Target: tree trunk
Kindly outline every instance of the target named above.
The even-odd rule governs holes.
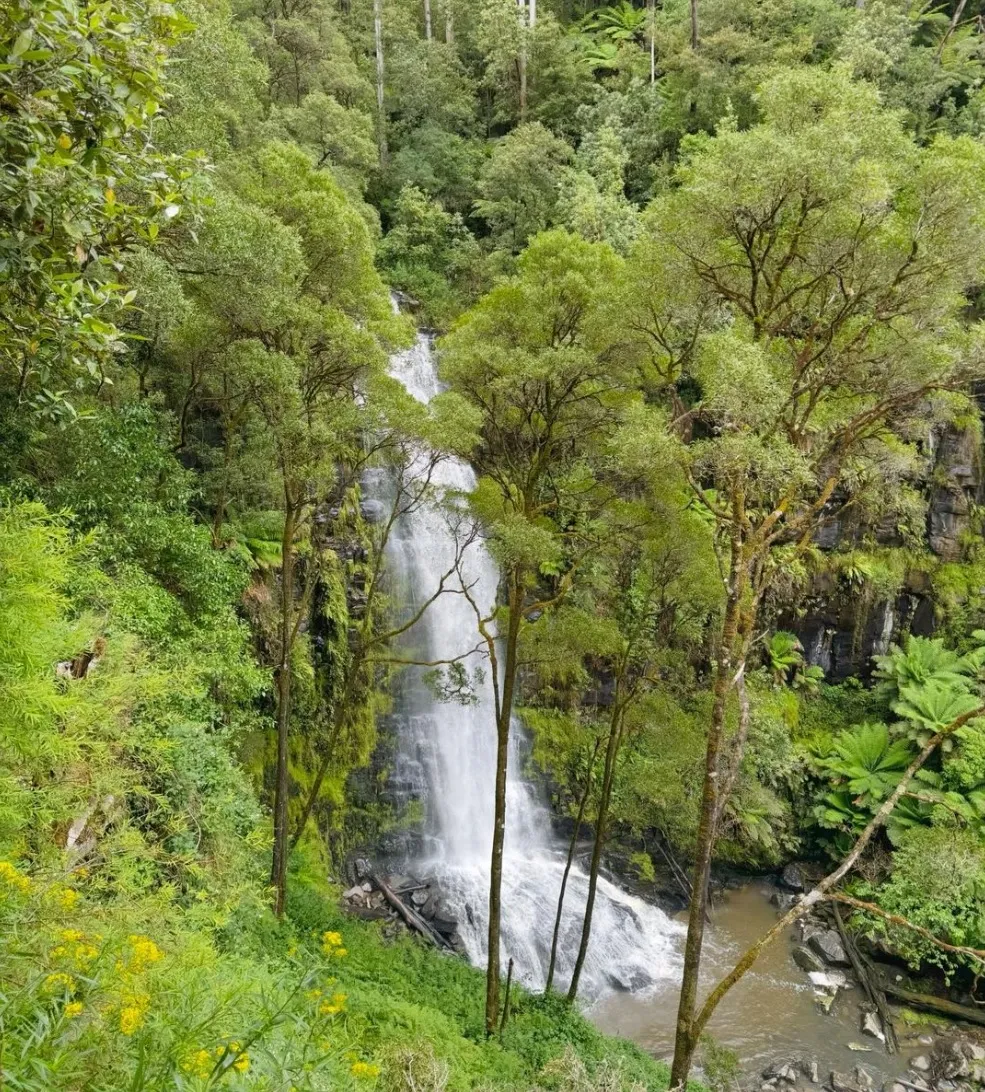
[[[732,662],[738,629],[743,583],[740,574],[741,560],[737,544],[733,542],[730,588],[717,659],[714,689],[714,703],[706,750],[706,761],[689,916],[671,1082],[672,1089],[685,1086],[697,1040],[693,1028],[713,851],[716,839],[720,797],[719,789],[720,759],[725,730],[727,699],[732,680]]]
[[[453,45],[455,41],[455,32],[454,17],[453,0],[445,0],[445,40],[447,44]]]
[[[699,43],[698,14],[698,0],[690,0],[691,49],[695,51],[698,49]]]
[[[567,997],[570,1003],[576,999],[580,979],[587,953],[591,931],[598,876],[603,848],[616,761],[621,738],[624,707],[621,700],[621,689],[618,678],[614,696],[608,741],[604,764],[603,781],[600,798],[589,875],[589,882],[581,938]]]
[[[487,1035],[491,1037],[496,1033],[499,1005],[501,899],[503,854],[505,837],[507,773],[512,707],[517,667],[517,649],[522,606],[522,583],[516,571],[510,574],[509,616],[505,650],[501,697],[497,720],[497,761],[495,787],[494,820],[490,877],[486,1008],[485,1019]]]
[[[274,838],[271,883],[275,890],[274,909],[278,918],[284,913],[286,898],[288,846],[288,810],[289,780],[288,775],[291,686],[291,660],[293,625],[294,573],[294,541],[296,526],[296,509],[292,499],[287,494],[282,544],[280,626],[280,654],[276,677],[277,699],[277,756],[275,782],[274,821]]]
[[[373,0],[376,72],[376,88],[378,115],[378,139],[381,167],[386,168],[388,159],[388,144],[387,139],[384,94],[385,88],[385,71],[383,37],[383,0]]]
[[[651,87],[655,85],[656,79],[656,59],[655,40],[655,0],[648,0],[649,43],[650,63],[650,81]]]
[[[519,11],[521,34],[521,40],[517,63],[519,86],[519,114],[521,122],[525,120],[527,112],[528,89],[527,76],[527,44],[526,40],[527,22],[527,13],[526,0],[517,0]]]
[[[537,20],[537,0],[528,0],[529,8],[529,25],[531,29],[535,28]]]
[[[586,778],[585,788],[581,798],[574,828],[569,845],[567,857],[559,892],[550,956],[548,973],[545,985],[545,993],[551,993],[555,969],[560,927],[567,884],[579,835],[581,831],[587,804],[591,792],[595,763],[601,740],[596,738]]]
[[[425,37],[427,41],[431,41],[433,36],[432,29],[432,17],[431,0],[424,0],[424,11]]]

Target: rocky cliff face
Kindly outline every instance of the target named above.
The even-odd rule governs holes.
[[[949,426],[936,431],[927,440],[928,472],[922,485],[927,506],[924,538],[926,561],[906,567],[901,586],[889,593],[867,585],[863,575],[855,582],[829,574],[818,576],[795,617],[784,622],[801,639],[809,663],[822,667],[831,682],[870,672],[872,656],[886,653],[890,644],[909,634],[931,636],[939,624],[940,604],[934,588],[934,572],[941,564],[965,561],[972,541],[982,533],[982,507],[985,502],[985,456],[978,428]],[[903,546],[895,526],[868,527],[856,521],[833,518],[820,528],[816,542],[823,551],[832,552],[860,546],[867,539],[889,550]],[[977,392],[979,403],[985,411],[985,390]]]

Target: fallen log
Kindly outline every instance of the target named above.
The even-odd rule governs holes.
[[[910,990],[882,980],[881,985],[886,994],[914,1007],[926,1009],[952,1018],[985,1026],[985,1010],[976,1009],[942,998]]]
[[[444,937],[431,927],[429,923],[404,902],[389,886],[382,878],[371,872],[370,879],[381,892],[389,903],[397,912],[408,926],[424,937],[437,947],[451,950],[451,946]]]
[[[885,1038],[885,1046],[888,1054],[896,1053],[900,1047],[884,992],[871,967],[864,960],[845,928],[838,904],[832,901],[832,908],[838,932],[854,971],[870,1001],[876,1009],[881,1022]]]

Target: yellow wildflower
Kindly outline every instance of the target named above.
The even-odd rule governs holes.
[[[126,963],[122,965],[122,970],[134,974],[139,974],[145,971],[152,965],[160,961],[163,957],[163,953],[154,941],[144,935],[131,935],[128,940],[132,950]],[[117,969],[121,970],[121,964],[117,963]]]
[[[332,995],[331,999],[323,1002],[320,1006],[318,1011],[321,1015],[332,1016],[339,1014],[344,1010],[347,995],[339,991]]]
[[[233,1068],[239,1072],[246,1072],[249,1068],[250,1062],[248,1053],[244,1052],[239,1054],[233,1063]]]
[[[65,945],[59,945],[50,950],[49,957],[56,960],[67,957],[68,951]]]
[[[76,987],[76,983],[73,977],[63,972],[56,972],[58,973],[49,974],[45,979],[42,986],[43,991],[50,994],[62,991],[73,993]]]
[[[139,1007],[135,1005],[128,1005],[121,1008],[119,1016],[120,1030],[124,1035],[129,1036],[133,1035],[144,1023],[144,1011]]]
[[[351,1066],[350,1071],[353,1076],[360,1079],[373,1079],[379,1076],[380,1070],[379,1066],[361,1061],[356,1061]]]
[[[201,1079],[207,1078],[211,1072],[214,1064],[212,1055],[207,1049],[200,1049],[189,1054],[181,1064],[181,1068],[186,1072]]]
[[[74,1001],[69,1003],[65,1007],[64,1012],[65,1018],[72,1019],[80,1015],[84,1009],[82,1002]]]
[[[347,950],[344,948],[342,935],[338,932],[332,931],[327,931],[322,936],[322,951],[325,956],[329,958],[344,958],[347,954]]]
[[[306,997],[310,1002],[314,1002],[320,999],[324,992],[318,988],[312,988],[306,992]]]
[[[9,887],[22,893],[28,892],[31,887],[31,880],[17,869],[10,861],[4,860],[0,860],[0,880]]]
[[[61,133],[56,142],[59,148],[66,150],[70,149],[72,145],[71,137],[66,133]]]
[[[79,898],[78,892],[72,888],[63,888],[56,890],[54,897],[57,904],[62,911],[69,912],[74,908]]]
[[[59,932],[59,938],[65,943],[77,943],[85,940],[85,935],[81,930],[66,929]]]
[[[74,873],[77,878],[83,880],[89,877],[90,873],[88,867],[82,866],[77,868]]]

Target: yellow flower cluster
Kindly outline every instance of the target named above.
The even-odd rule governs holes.
[[[344,1011],[347,995],[340,992],[335,992],[329,1000],[322,1002],[318,1009],[319,1014],[325,1016],[334,1016]]]
[[[350,1071],[353,1076],[360,1079],[374,1079],[380,1075],[380,1066],[362,1061],[358,1061],[351,1064]]]
[[[10,861],[0,859],[0,881],[8,887],[21,893],[27,893],[31,888],[31,880],[14,866]]]
[[[47,975],[42,985],[43,992],[50,994],[62,992],[72,994],[76,988],[76,980],[70,975],[63,972],[58,972]]]
[[[55,904],[58,908],[64,912],[71,912],[75,907],[80,897],[78,891],[73,888],[56,885],[48,890],[45,894],[46,898]]]
[[[117,968],[119,973],[139,974],[144,972],[152,965],[160,961],[163,957],[163,953],[154,941],[143,935],[131,935],[128,939],[130,947],[130,953],[126,961],[118,961]]]
[[[119,1011],[119,1025],[121,1033],[127,1036],[131,1036],[145,1024],[147,1013],[150,1007],[150,997],[147,993],[134,991],[124,996]]]
[[[327,931],[322,936],[322,951],[325,956],[329,958],[344,958],[347,954],[347,950],[343,945],[343,939],[340,933],[332,931]]]
[[[67,1019],[72,1019],[80,1015],[84,1009],[82,1002],[74,1001],[67,1004],[64,1010],[64,1014]]]
[[[227,1055],[235,1055],[230,1067],[238,1072],[243,1073],[249,1069],[250,1063],[248,1054],[240,1049],[240,1043],[232,1042],[227,1045],[216,1046],[213,1051],[203,1048],[191,1052],[181,1064],[183,1071],[193,1076],[204,1079],[210,1075],[217,1062]]]
[[[77,970],[86,970],[99,955],[99,950],[92,941],[101,942],[102,938],[98,936],[88,937],[83,932],[78,930],[67,929],[60,931],[59,936],[60,943],[50,950],[49,956],[54,960],[69,960]]]

